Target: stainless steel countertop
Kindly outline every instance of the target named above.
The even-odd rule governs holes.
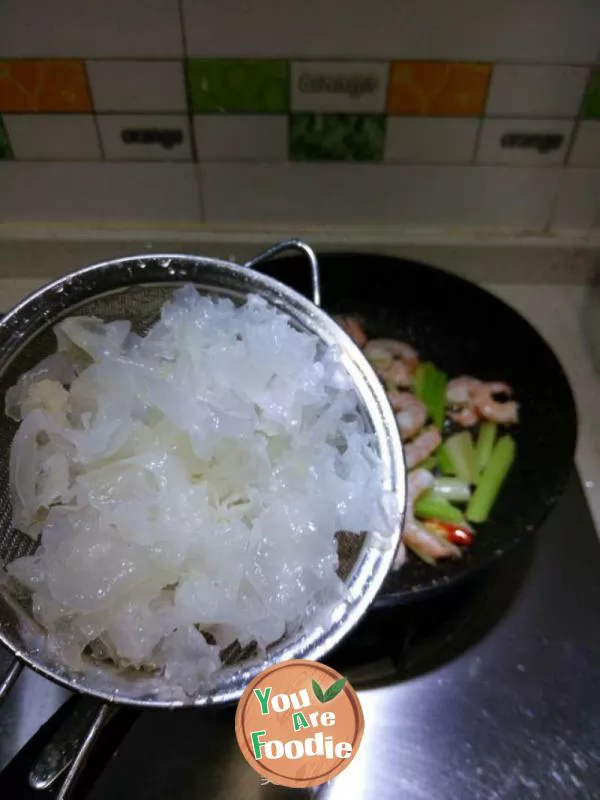
[[[359,754],[349,768],[319,794],[319,799],[336,800],[383,798],[407,800],[499,800],[503,798],[600,798],[600,548],[577,479],[573,476],[565,496],[539,532],[533,553],[522,552],[490,577],[489,591],[467,624],[458,627],[456,641],[444,644],[423,668],[428,671],[360,694],[366,720],[366,733]],[[89,798],[157,800],[168,796],[186,800],[199,797],[251,799],[302,795],[297,791],[263,786],[238,753],[233,734],[233,711],[202,714],[143,713],[99,781]]]
[[[395,673],[391,660],[373,648],[374,663],[351,662],[352,646],[337,654],[336,667],[345,669],[356,687],[375,684],[379,687],[360,691],[367,729],[357,758],[332,784],[309,793],[262,784],[237,749],[233,729],[234,709],[140,713],[92,789],[76,795],[92,800],[164,800],[165,796],[179,800],[255,800],[273,798],[318,796],[320,800],[497,800],[600,798],[600,548],[578,479],[573,475],[565,495],[531,543],[463,595],[459,611],[417,649],[396,661]],[[26,673],[0,716],[0,744],[5,755],[59,698],[60,690]],[[418,623],[419,611],[398,610],[398,643],[400,652],[409,615]],[[0,796],[18,800],[31,794],[4,793],[0,776]],[[371,621],[354,638],[359,643]],[[390,639],[390,653],[397,653]]]

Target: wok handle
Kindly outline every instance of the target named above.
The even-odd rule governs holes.
[[[253,268],[272,259],[276,255],[289,250],[296,250],[301,252],[308,259],[311,271],[313,303],[317,306],[321,306],[321,297],[320,278],[318,262],[316,255],[310,246],[298,239],[290,239],[281,242],[271,247],[248,262],[244,266],[248,268]]]
[[[23,663],[15,658],[10,667],[0,682],[0,706],[4,702],[18,678],[23,668]]]

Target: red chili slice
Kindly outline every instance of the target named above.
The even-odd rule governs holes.
[[[450,542],[457,545],[466,546],[471,545],[474,540],[474,535],[471,528],[435,519],[430,519],[425,522],[425,526],[433,533]]]

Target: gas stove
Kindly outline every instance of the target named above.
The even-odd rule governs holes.
[[[238,751],[234,735],[234,709],[151,712],[119,711],[107,729],[72,797],[84,800],[162,800],[166,797],[181,799],[248,800],[305,796],[328,800],[473,800],[600,798],[600,545],[575,472],[560,502],[530,542],[486,573],[448,593],[409,606],[374,610],[328,660],[359,689],[366,722],[364,741],[350,768],[325,787],[305,792],[262,784]],[[0,796],[15,800],[48,796],[27,788],[27,772],[49,729],[37,730],[60,705],[82,701],[26,670],[0,713]]]

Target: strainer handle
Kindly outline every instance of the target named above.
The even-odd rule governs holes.
[[[311,271],[312,289],[312,300],[315,305],[320,306],[321,302],[320,275],[317,257],[312,248],[302,241],[297,239],[290,239],[281,242],[271,247],[245,264],[246,268],[253,268],[272,259],[276,255],[289,250],[295,250],[299,251],[305,255],[309,262]]]
[[[23,663],[15,658],[10,667],[0,682],[0,707],[13,687],[23,668]]]
[[[89,752],[94,741],[111,714],[115,714],[116,708],[84,696],[79,698],[70,713],[48,741],[35,761],[29,773],[28,781],[31,788],[42,792],[56,786],[60,777],[64,776],[62,785],[58,785],[58,791],[65,796],[82,766],[82,758]]]
[[[81,721],[76,713],[72,713],[47,746],[29,774],[29,788],[42,792],[44,797],[50,797],[56,800],[68,800],[95,744],[102,729],[116,711],[115,707],[102,703],[96,709],[92,716],[91,724],[81,730]],[[62,777],[62,784],[57,780]]]
[[[66,774],[63,782],[56,796],[56,800],[67,800],[73,788],[75,783],[85,764],[102,728],[109,718],[113,710],[106,704],[101,706],[80,747],[73,761]]]

